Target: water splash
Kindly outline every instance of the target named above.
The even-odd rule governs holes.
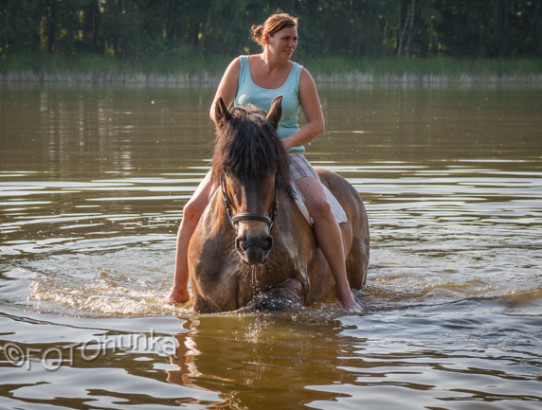
[[[169,315],[179,313],[179,308],[165,303],[165,293],[158,290],[149,289],[142,286],[130,287],[119,285],[115,285],[103,280],[98,280],[82,286],[63,286],[51,280],[33,280],[30,286],[31,290],[29,301],[35,303],[40,311],[54,310],[58,313],[59,307],[66,314],[72,314],[88,316],[144,316]]]
[[[261,295],[262,291],[260,285],[258,281],[258,275],[259,271],[263,270],[263,265],[252,265],[250,271],[251,269],[251,283],[252,287],[256,294],[257,294]]]

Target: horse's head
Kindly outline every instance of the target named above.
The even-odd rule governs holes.
[[[254,106],[236,107],[230,113],[222,99],[218,100],[215,107],[215,116],[217,127],[216,145],[213,157],[213,181],[220,186],[224,200],[225,210],[236,233],[235,248],[244,262],[250,265],[256,265],[265,263],[273,245],[271,231],[277,211],[277,195],[280,190],[290,191],[290,180],[287,154],[276,132],[281,115],[281,96],[274,99],[268,114]]]

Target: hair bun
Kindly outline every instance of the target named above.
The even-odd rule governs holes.
[[[254,41],[259,44],[263,46],[264,45],[263,40],[263,33],[264,29],[263,25],[253,25],[251,28],[251,36]]]

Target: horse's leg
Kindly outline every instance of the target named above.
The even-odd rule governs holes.
[[[351,249],[346,259],[346,266],[349,284],[354,289],[361,289],[365,285],[367,276],[368,264],[368,248],[362,238],[355,237],[353,240]]]
[[[217,313],[221,311],[214,303],[212,303],[204,298],[196,292],[194,292],[193,305],[193,309],[195,312],[202,313]]]
[[[284,282],[266,291],[256,295],[246,306],[240,309],[242,311],[272,311],[285,309],[303,305],[303,299],[304,289],[300,281],[290,278]]]

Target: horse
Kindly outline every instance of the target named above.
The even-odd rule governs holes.
[[[212,159],[212,177],[214,190],[189,243],[188,255],[194,312],[211,313],[239,310],[244,311],[276,310],[310,305],[323,300],[334,290],[335,280],[314,236],[313,230],[296,203],[288,166],[288,156],[276,132],[281,116],[281,95],[273,100],[269,113],[251,105],[228,109],[220,98],[215,105],[216,133],[214,153]],[[358,290],[366,283],[370,244],[367,214],[361,197],[351,184],[333,171],[317,169],[321,182],[331,190],[345,210],[348,222],[340,224],[348,278],[351,287]]]

